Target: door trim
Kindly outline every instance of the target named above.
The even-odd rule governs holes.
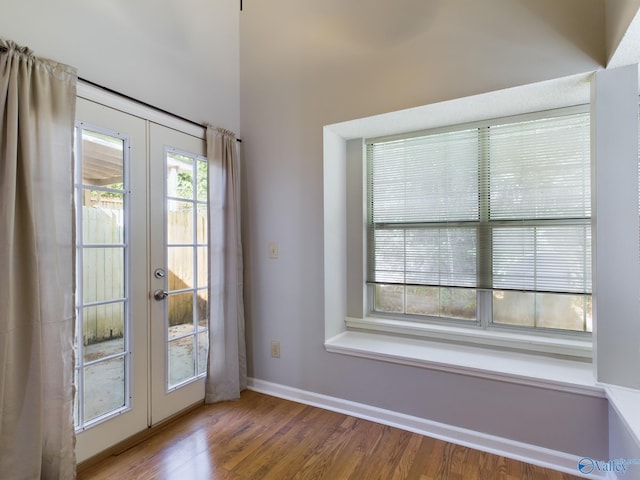
[[[78,80],[77,89],[77,96],[132,115],[137,116],[147,121],[171,128],[202,139],[206,139],[206,126],[177,117],[148,105],[112,91],[93,85],[82,80]]]

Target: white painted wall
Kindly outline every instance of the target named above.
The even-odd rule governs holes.
[[[640,444],[637,439],[629,429],[628,425],[620,416],[613,406],[609,405],[609,453],[608,458],[613,459],[640,460]],[[619,479],[640,477],[640,464],[635,463],[627,466],[628,470],[624,474],[620,473],[615,478]]]
[[[604,5],[602,1],[556,2],[468,1],[426,2],[411,0],[378,3],[364,2],[274,0],[269,2],[246,1],[241,17],[241,113],[245,167],[245,207],[246,293],[251,375],[258,379],[311,391],[579,455],[607,457],[607,403],[605,399],[570,394],[327,353],[322,346],[325,338],[324,309],[344,310],[346,305],[324,305],[324,241],[338,248],[347,241],[331,237],[342,233],[323,230],[323,196],[333,191],[323,187],[323,125],[464,96],[595,70],[604,63]],[[280,243],[280,259],[268,259],[267,245],[271,240]],[[281,359],[270,358],[269,341],[281,341]],[[345,181],[335,173],[335,182]]]
[[[79,76],[198,123],[207,122],[239,132],[239,2],[231,0],[121,0],[99,1],[69,0],[3,0],[0,4],[0,36],[30,48],[35,54],[77,67]]]

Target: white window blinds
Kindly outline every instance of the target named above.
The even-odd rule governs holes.
[[[504,122],[404,139],[368,143],[368,279],[371,283],[459,287],[565,293],[591,293],[590,150],[588,113],[557,113],[526,121]]]

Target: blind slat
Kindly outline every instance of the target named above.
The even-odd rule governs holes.
[[[368,145],[368,201],[369,205],[368,280],[374,283],[401,283],[409,285],[432,285],[586,293],[591,291],[590,162],[589,115],[585,113],[573,114],[481,127],[376,143]]]

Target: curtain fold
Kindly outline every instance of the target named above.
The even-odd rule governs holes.
[[[205,384],[205,403],[211,403],[239,398],[241,390],[245,389],[247,375],[243,291],[243,270],[240,215],[240,168],[235,134],[223,129],[207,127],[207,153],[209,164],[210,267],[209,320],[209,351],[207,376]]]
[[[74,318],[73,135],[77,74],[73,68],[34,56],[30,50],[0,38],[0,270],[2,274],[0,282],[0,477],[15,479],[75,479],[75,440],[73,418],[74,378]]]

